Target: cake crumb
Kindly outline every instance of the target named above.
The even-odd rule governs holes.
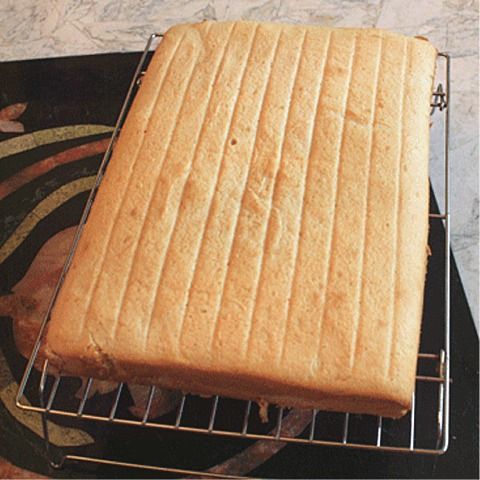
[[[261,399],[256,403],[258,403],[259,409],[259,417],[262,423],[268,423],[268,410],[269,404],[265,400]]]

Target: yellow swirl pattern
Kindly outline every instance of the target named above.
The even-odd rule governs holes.
[[[92,176],[84,177],[65,184],[53,192],[44,199],[26,216],[13,233],[0,248],[0,263],[4,261],[25,239],[39,222],[50,213],[66,201],[79,193],[90,190],[94,184],[96,176]]]
[[[50,144],[67,140],[105,133],[112,132],[114,127],[104,125],[86,124],[81,125],[75,125],[58,127],[42,130],[19,136],[0,142],[0,159],[44,145]]]

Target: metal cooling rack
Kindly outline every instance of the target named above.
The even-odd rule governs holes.
[[[158,418],[151,418],[152,406],[156,390],[155,386],[145,387],[145,407],[142,419],[134,418],[125,405],[127,385],[119,382],[114,391],[110,405],[99,408],[96,398],[90,399],[89,395],[94,379],[87,378],[80,400],[73,395],[81,379],[56,375],[49,371],[48,361],[44,361],[40,374],[33,367],[41,361],[38,356],[50,312],[67,271],[116,140],[146,68],[149,50],[162,34],[152,34],[148,41],[135,73],[115,129],[81,219],[69,254],[20,384],[15,403],[20,409],[41,413],[45,443],[51,467],[60,468],[68,461],[141,468],[177,475],[237,478],[233,476],[123,461],[115,459],[60,453],[54,455],[49,436],[48,417],[66,417],[71,419],[96,421],[108,424],[135,426],[241,439],[282,441],[296,444],[332,446],[391,452],[439,455],[447,451],[449,438],[450,368],[450,238],[448,140],[449,117],[448,98],[450,82],[450,59],[448,54],[439,52],[437,64],[443,64],[444,83],[439,82],[432,96],[432,114],[436,111],[443,113],[444,200],[443,213],[430,213],[430,223],[439,221],[444,223],[444,310],[442,343],[436,352],[419,354],[415,391],[413,395],[411,412],[399,420],[394,420],[365,415],[330,413],[314,410],[310,412],[303,432],[297,436],[284,427],[289,411],[283,408],[269,407],[269,421],[265,424],[260,423],[257,403],[227,399],[219,396],[208,399],[187,395],[181,397],[176,411]]]

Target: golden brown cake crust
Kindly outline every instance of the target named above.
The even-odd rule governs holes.
[[[50,320],[45,349],[52,363],[67,373],[157,384],[199,394],[220,394],[293,406],[376,414],[397,418],[409,409],[414,384],[422,308],[428,224],[428,175],[429,107],[437,51],[429,42],[374,29],[340,29],[247,22],[204,23],[171,27],[157,49],[121,133]]]

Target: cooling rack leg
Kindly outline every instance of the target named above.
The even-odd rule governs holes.
[[[48,462],[51,467],[56,470],[63,468],[65,456],[61,456],[60,459],[55,459],[52,450],[51,444],[49,439],[48,422],[48,413],[44,411],[41,415],[42,419],[42,424],[44,439],[46,450]]]
[[[438,400],[438,404],[439,406],[437,416],[437,439],[436,448],[441,450],[444,437],[444,419],[445,413],[444,409],[445,395],[445,388],[443,383],[439,383]],[[439,374],[444,377],[445,361],[445,351],[441,349],[440,356],[440,360],[439,367],[440,371]]]
[[[59,461],[55,460],[52,450],[52,446],[50,440],[49,434],[48,419],[48,412],[46,407],[47,403],[45,389],[47,379],[48,375],[48,360],[45,360],[43,367],[38,389],[39,397],[40,404],[43,410],[41,414],[41,420],[46,453],[48,462],[50,467],[54,469],[62,469],[64,462],[64,457],[62,456]]]

